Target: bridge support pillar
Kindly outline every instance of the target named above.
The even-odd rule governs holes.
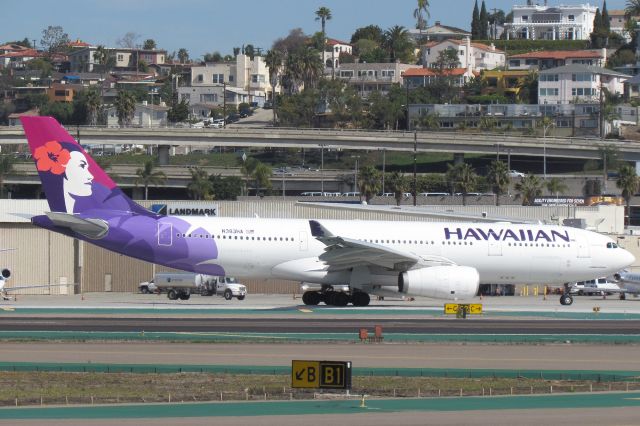
[[[453,158],[454,162],[454,166],[460,164],[462,164],[464,161],[464,153],[454,153],[454,157]]]
[[[159,145],[158,148],[158,159],[159,165],[168,165],[169,163],[169,158],[170,146],[168,145]]]

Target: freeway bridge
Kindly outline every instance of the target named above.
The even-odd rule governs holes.
[[[283,128],[262,128],[237,126],[224,129],[158,128],[117,128],[95,127],[72,127],[68,129],[82,144],[115,145],[129,144],[158,146],[160,164],[168,164],[169,147],[184,146],[194,149],[205,149],[216,146],[243,147],[276,147],[335,148],[359,150],[380,150],[434,152],[448,152],[461,155],[467,153],[496,153],[526,156],[600,159],[599,147],[605,144],[618,149],[623,160],[640,161],[640,142],[627,140],[605,140],[586,138],[532,137],[497,134],[460,132],[341,130],[331,129]],[[22,127],[0,127],[0,144],[25,144]]]

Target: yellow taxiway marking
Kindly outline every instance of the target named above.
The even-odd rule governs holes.
[[[309,309],[300,308],[299,311],[302,312],[307,313],[311,313],[314,311]]]
[[[15,308],[11,307],[2,307],[2,310],[5,311],[15,311]]]

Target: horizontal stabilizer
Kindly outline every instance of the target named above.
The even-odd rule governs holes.
[[[100,219],[86,219],[72,214],[60,212],[46,212],[47,217],[57,226],[67,228],[90,239],[101,239],[107,234],[109,227],[105,221]]]

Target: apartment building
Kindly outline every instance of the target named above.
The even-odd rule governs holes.
[[[326,68],[335,68],[337,69],[340,65],[340,55],[343,53],[351,55],[353,49],[352,45],[346,42],[331,38],[327,38],[326,43],[326,49],[321,53],[322,57],[322,62]]]
[[[624,82],[632,77],[631,76],[613,71],[605,68],[574,64],[544,70],[539,73],[538,104],[558,104],[599,102],[601,89],[606,88],[609,93],[621,95],[624,93]]]
[[[467,37],[471,38],[471,34],[469,31],[455,27],[445,25],[441,25],[441,21],[435,21],[435,24],[421,31],[418,29],[410,29],[408,30],[411,37],[417,42],[421,42],[422,40],[437,41],[443,41],[449,39],[463,39]]]
[[[453,86],[461,87],[473,77],[477,75],[467,68],[457,68],[445,69],[441,74],[438,70],[430,68],[411,68],[404,72],[404,80],[407,87],[411,89],[427,86],[433,83],[440,78],[451,78]]]
[[[148,65],[153,64],[164,64],[166,60],[166,50],[153,50],[121,48],[106,48],[108,55],[113,58],[113,69],[118,71],[123,70],[136,70],[138,62],[143,62]],[[81,48],[74,49],[69,55],[70,68],[72,72],[96,72],[100,71],[100,65],[96,59],[95,54],[98,48],[97,46],[89,46]]]
[[[403,74],[414,65],[399,63],[347,63],[340,65],[336,72],[336,78],[343,80],[357,89],[361,97],[366,98],[373,92],[378,92],[387,93],[390,87],[394,84],[404,85]]]

